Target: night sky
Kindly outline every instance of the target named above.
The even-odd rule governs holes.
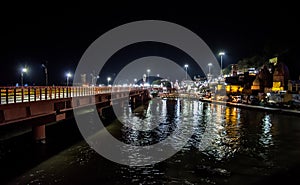
[[[59,85],[65,83],[65,72],[74,72],[83,53],[92,42],[104,33],[117,26],[134,21],[152,19],[174,22],[187,28],[199,35],[209,46],[216,56],[221,49],[225,51],[223,67],[236,62],[240,59],[264,54],[266,46],[272,50],[271,57],[277,54],[284,55],[285,61],[290,69],[292,79],[298,79],[300,66],[299,61],[296,57],[296,51],[299,51],[299,29],[297,28],[299,21],[297,14],[297,6],[286,1],[267,3],[253,3],[253,1],[236,3],[225,1],[200,4],[161,4],[149,2],[145,2],[138,4],[107,4],[55,6],[51,5],[36,6],[24,5],[4,7],[1,13],[2,48],[0,64],[0,86],[20,84],[20,71],[23,66],[28,66],[30,72],[24,76],[24,82],[33,85],[44,85],[45,77],[42,64],[48,61],[49,84]],[[184,54],[176,53],[175,49],[161,44],[146,43],[138,46],[131,46],[117,53],[111,60],[116,67],[110,67],[109,62],[101,75],[100,80],[116,74],[120,68],[133,60],[143,56],[154,55],[182,59],[182,63],[178,60],[180,66],[190,60]],[[202,74],[199,69],[191,67],[189,71],[191,76]],[[135,47],[137,52],[133,52]]]

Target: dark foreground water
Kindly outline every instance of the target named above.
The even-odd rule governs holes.
[[[151,131],[137,131],[116,122],[106,127],[113,135],[123,142],[138,145],[147,145],[160,142],[171,136],[174,146],[181,141],[177,134],[173,135],[181,125],[188,125],[194,133],[186,144],[180,151],[170,158],[157,164],[139,167],[121,165],[110,161],[102,157],[89,147],[82,138],[77,128],[74,119],[47,127],[47,145],[36,145],[29,142],[31,137],[29,134],[16,138],[1,143],[0,164],[1,175],[0,184],[125,184],[300,184],[299,176],[300,172],[300,117],[242,109],[221,105],[205,103],[191,100],[152,100],[148,105],[132,111],[129,107],[124,109],[124,118],[133,126],[138,123],[145,130],[153,127],[154,122],[159,122],[158,126]],[[132,155],[133,165],[135,160],[143,160]]]

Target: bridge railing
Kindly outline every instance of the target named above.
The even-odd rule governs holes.
[[[138,89],[138,87],[111,87],[91,87],[71,86],[29,86],[25,87],[0,87],[0,104],[10,104],[15,103],[32,102],[37,101],[57,99],[75,97],[93,95],[104,93],[114,92],[127,91]]]

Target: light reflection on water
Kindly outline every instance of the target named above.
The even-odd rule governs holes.
[[[146,114],[149,116],[159,116],[160,123],[154,123],[159,126],[152,131],[142,132],[134,130],[124,126],[122,129],[123,135],[122,140],[127,143],[135,143],[141,141],[145,141],[139,144],[141,145],[153,142],[155,143],[165,139],[167,137],[172,137],[172,145],[175,147],[182,140],[175,134],[170,136],[170,132],[176,132],[179,124],[192,126],[187,129],[192,129],[194,134],[178,154],[163,162],[172,166],[174,164],[180,165],[184,162],[184,169],[190,172],[182,179],[172,173],[164,180],[161,179],[161,174],[168,174],[168,172],[159,170],[155,166],[137,167],[121,167],[119,173],[126,174],[122,178],[128,178],[128,174],[123,171],[132,172],[130,176],[133,183],[138,179],[142,179],[141,174],[148,174],[149,178],[158,179],[170,183],[171,180],[174,183],[186,183],[187,179],[191,178],[192,180],[207,183],[215,183],[224,182],[224,177],[228,178],[232,170],[222,165],[232,160],[238,155],[242,155],[245,158],[263,159],[263,163],[259,164],[266,168],[271,168],[274,164],[268,160],[270,150],[263,149],[273,147],[272,134],[272,120],[270,114],[259,113],[255,115],[249,120],[245,115],[241,115],[242,110],[234,107],[227,107],[223,105],[210,104],[197,101],[179,100],[175,100],[169,101],[163,100],[155,103],[156,109],[154,109],[162,114]],[[134,160],[142,160],[136,151],[135,155],[131,156],[134,164]],[[197,171],[205,175],[195,179],[193,178]],[[200,157],[190,161],[185,160],[189,158],[193,155]],[[140,124],[144,123],[137,119],[133,124]],[[223,164],[219,166],[215,167],[216,162]],[[153,132],[158,134],[153,137]],[[254,133],[251,133],[254,125]],[[140,170],[142,173],[135,173]],[[210,178],[211,175],[217,178]],[[151,111],[148,106],[147,111]],[[249,124],[252,128],[247,128]],[[194,124],[187,124],[187,122],[192,123]],[[215,180],[219,178],[221,181]],[[264,175],[266,174],[263,168]]]
[[[159,142],[169,136],[171,132],[178,128],[178,124],[185,125],[189,125],[188,129],[192,129],[194,134],[182,149],[175,156],[163,162],[181,171],[182,169],[172,165],[183,166],[184,171],[180,175],[172,170],[165,171],[159,170],[155,166],[139,167],[124,167],[119,170],[131,171],[133,179],[143,179],[140,175],[146,173],[154,179],[159,179],[165,183],[170,184],[176,183],[180,184],[184,184],[188,183],[187,179],[191,179],[191,183],[199,182],[211,184],[227,182],[231,175],[237,171],[243,175],[240,176],[257,176],[251,179],[250,184],[260,178],[270,175],[273,168],[277,170],[275,164],[272,158],[276,149],[274,146],[273,135],[274,126],[273,121],[278,122],[278,117],[271,114],[260,112],[251,112],[250,116],[248,110],[242,110],[238,108],[200,102],[199,101],[178,100],[169,102],[163,101],[155,104],[157,111],[161,112],[159,120],[163,120],[156,129],[158,133],[156,138],[148,137],[150,132],[144,132],[134,131],[125,127],[122,130],[125,136],[122,140],[132,140],[137,141],[145,139],[155,140],[155,142]],[[180,138],[176,138],[176,135],[171,135],[173,144],[176,148],[176,143],[180,142]],[[160,174],[168,174],[167,178],[163,180]],[[132,156],[133,161],[136,159],[141,160],[139,156]],[[129,178],[125,172],[123,178]],[[138,120],[135,124],[141,124]],[[140,170],[142,173],[135,173]],[[246,177],[236,177],[237,179]],[[127,134],[133,132],[133,135]],[[186,124],[191,122],[194,124]],[[149,108],[144,110],[149,111]],[[152,117],[152,114],[147,115]]]
[[[136,131],[135,127],[130,128],[128,124],[122,128],[122,142],[129,143],[136,145],[145,145],[159,142],[171,136],[171,145],[175,147],[181,146],[182,138],[179,137],[180,134],[172,134],[173,132],[177,133],[183,131],[192,130],[194,134],[182,149],[188,151],[192,148],[196,148],[200,151],[207,155],[212,156],[217,160],[221,160],[232,157],[239,148],[240,132],[240,124],[239,120],[240,114],[239,109],[226,107],[222,105],[216,105],[204,103],[198,101],[178,100],[164,100],[155,103],[156,108],[152,108],[152,110],[148,108],[144,110],[150,111],[151,115],[146,113],[147,117],[146,119],[160,121],[159,123],[148,122],[142,121],[146,118],[138,118],[132,114],[126,114],[126,120],[130,120],[131,125],[139,125],[142,129],[147,126],[143,124],[153,124],[158,126],[155,129],[151,130]],[[179,130],[179,125],[180,125],[186,128]],[[136,156],[132,156],[132,159],[137,159]],[[158,117],[159,118],[150,118],[153,116]],[[136,155],[138,155],[138,151],[136,151]],[[150,103],[150,108],[152,104]],[[135,118],[130,118],[131,116]]]
[[[138,167],[133,167],[115,164],[100,157],[83,142],[68,149],[64,154],[57,155],[57,162],[50,161],[46,164],[38,167],[34,170],[43,170],[43,177],[48,178],[44,175],[50,173],[52,178],[59,179],[60,182],[72,182],[72,184],[85,184],[90,181],[95,182],[101,178],[100,184],[254,184],[263,182],[272,175],[279,177],[275,173],[283,171],[300,163],[300,117],[295,117],[248,110],[184,99],[172,100],[159,100],[152,99],[148,105],[134,110],[125,107],[122,120],[126,120],[118,135],[118,139],[128,144],[139,146],[144,146],[163,141],[170,137],[171,145],[175,148],[181,146],[182,142],[180,135],[175,133],[192,130],[193,134],[180,151],[170,158],[158,164]],[[145,160],[137,149],[130,157],[133,165],[137,160]],[[66,163],[65,169],[56,174],[47,168],[50,163],[52,168],[58,168],[62,165],[60,159]],[[76,169],[95,180],[88,179],[83,176],[75,181],[71,181],[74,177]],[[30,176],[31,172],[23,177],[28,178],[27,182],[34,181]],[[142,131],[137,130],[142,127]]]
[[[268,146],[273,145],[271,129],[272,127],[272,121],[270,115],[266,114],[262,120],[261,124],[262,126],[262,133],[260,138],[260,142],[262,142],[263,146],[266,147],[270,147]]]

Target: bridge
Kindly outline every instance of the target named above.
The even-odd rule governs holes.
[[[93,105],[96,105],[99,115],[102,116],[104,111],[110,108],[113,103],[124,102],[126,100],[133,104],[141,103],[150,98],[148,89],[133,87],[100,87],[54,86],[31,86],[27,87],[0,87],[1,96],[0,97],[0,128],[3,128],[12,125],[26,124],[32,127],[34,138],[37,141],[45,142],[46,134],[46,124],[66,119],[73,118],[73,109],[76,109]],[[119,104],[124,106],[124,103]]]

